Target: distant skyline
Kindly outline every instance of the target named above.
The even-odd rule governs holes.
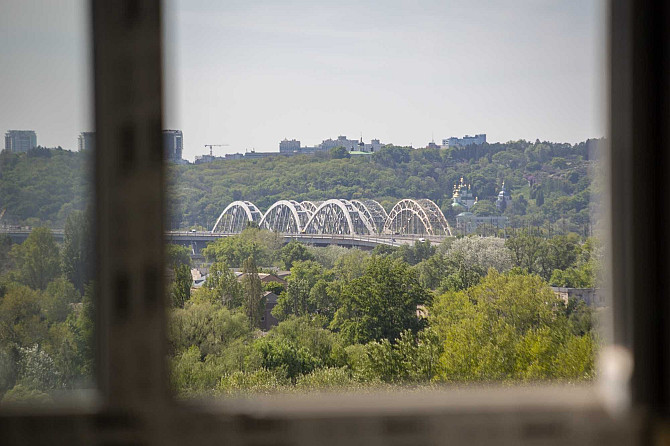
[[[213,150],[219,155],[250,150],[277,151],[281,139],[296,139],[309,146],[339,135],[402,145],[425,146],[433,137],[437,143],[451,136],[485,133],[490,142],[524,139],[575,142],[605,135],[604,103],[604,5],[597,1],[397,1],[373,2],[345,0],[326,4],[315,2],[171,0],[165,1],[165,128],[180,129],[184,134],[184,159],[207,153],[204,144],[230,144]],[[75,149],[79,132],[92,130],[90,66],[86,1],[78,0],[55,2],[12,0],[4,2],[0,23],[3,44],[0,50],[0,94],[7,105],[0,110],[0,131],[29,128],[37,132],[38,144]]]

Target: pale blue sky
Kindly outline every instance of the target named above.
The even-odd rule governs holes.
[[[297,138],[308,146],[340,134],[401,144],[426,145],[433,135],[437,142],[446,137],[485,132],[490,142],[524,138],[573,142],[604,135],[602,104],[604,51],[602,2],[598,1],[376,1],[316,2],[168,0],[165,5],[166,127],[183,129],[186,159],[205,152],[204,144],[229,143],[218,154],[249,149],[277,151],[281,138]],[[39,144],[74,148],[78,132],[90,128],[90,96],[87,12],[83,1],[4,0],[0,18],[0,92],[4,105],[0,110],[0,129],[29,128],[37,130]]]

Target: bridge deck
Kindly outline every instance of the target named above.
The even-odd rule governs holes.
[[[318,246],[336,245],[340,246],[366,248],[371,249],[378,245],[397,246],[412,244],[419,240],[428,240],[435,244],[441,243],[445,238],[444,236],[401,235],[338,235],[316,234],[282,234],[284,244],[294,240],[306,244]],[[237,235],[233,233],[222,233],[182,231],[166,231],[165,236],[166,242],[196,246],[198,250],[203,248],[206,244],[217,239]],[[0,234],[7,234],[17,243],[23,242],[32,231],[28,229],[0,229]],[[64,237],[64,230],[57,229],[52,232],[57,241],[62,241]]]

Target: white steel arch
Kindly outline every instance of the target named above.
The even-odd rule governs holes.
[[[298,234],[304,229],[307,222],[312,215],[303,208],[301,204],[293,200],[281,200],[274,203],[266,212],[260,222],[259,227],[282,233],[289,234]]]
[[[429,199],[419,199],[417,201],[422,207],[428,216],[435,230],[437,231],[435,235],[445,235],[452,236],[451,228],[444,214],[436,203]]]
[[[403,199],[396,204],[388,215],[383,231],[386,234],[395,234],[404,235],[415,234],[438,235],[451,235],[451,230],[445,217],[437,205],[430,200],[426,199],[415,200],[411,199]]]
[[[384,208],[377,201],[369,199],[363,200],[351,200],[351,203],[359,210],[372,226],[374,233],[381,233],[385,224],[388,215]]]
[[[305,228],[305,233],[314,234],[353,235],[358,234],[365,235],[374,233],[373,228],[368,221],[351,202],[341,199],[331,199],[322,203],[310,218]]]
[[[252,203],[248,201],[234,201],[225,208],[218,218],[211,232],[237,233],[241,232],[247,227],[249,222],[260,222],[263,216],[259,209]]]
[[[304,209],[310,213],[310,216],[315,213],[317,209],[323,202],[321,201],[312,201],[307,200],[300,202],[300,204],[303,208]]]

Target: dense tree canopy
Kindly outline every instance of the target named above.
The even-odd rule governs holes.
[[[440,376],[446,380],[472,380],[495,381],[515,379],[534,380],[558,377],[569,379],[581,379],[591,377],[594,372],[593,355],[594,341],[590,333],[579,336],[573,333],[569,320],[565,316],[565,306],[539,277],[515,273],[499,274],[492,269],[488,276],[478,285],[464,291],[448,293],[437,298],[430,311],[431,324],[437,331],[444,349],[440,359]]]
[[[572,144],[520,140],[466,147],[443,149],[426,148],[418,149],[387,146],[368,157],[340,157],[339,152],[300,156],[216,161],[208,164],[169,166],[169,227],[211,229],[220,213],[230,202],[240,199],[252,201],[263,211],[279,199],[309,200],[371,198],[377,199],[388,210],[401,198],[428,198],[434,200],[451,220],[455,217],[450,206],[453,186],[463,176],[484,206],[478,212],[493,213],[498,211],[482,203],[493,203],[503,181],[514,199],[503,214],[510,217],[512,225],[519,227],[553,224],[563,232],[588,233],[590,212],[598,203],[589,204],[592,180],[587,172],[595,165],[591,158],[598,140]],[[0,201],[8,210],[3,220],[16,224],[64,226],[68,215],[74,210],[83,210],[91,189],[86,169],[88,154],[50,149],[48,158],[3,152],[0,156]]]
[[[13,246],[11,254],[13,260],[17,266],[19,279],[21,282],[34,289],[44,290],[52,279],[57,277],[61,272],[61,264],[60,253],[50,229],[42,227],[32,231],[24,243]]]
[[[373,256],[367,263],[362,276],[342,285],[340,297],[340,305],[331,326],[341,331],[345,339],[352,343],[361,343],[384,339],[392,341],[399,337],[400,333],[406,329],[416,332],[423,326],[422,321],[417,316],[417,307],[428,303],[430,299],[428,292],[420,285],[417,277],[407,264],[398,259]]]

